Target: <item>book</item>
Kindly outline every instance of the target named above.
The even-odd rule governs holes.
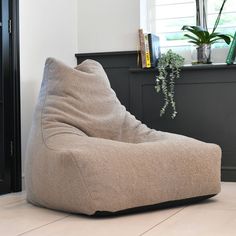
[[[236,31],[235,33],[233,39],[230,46],[228,54],[226,59],[226,63],[229,64],[233,64],[236,56]]]
[[[156,67],[157,65],[158,59],[159,59],[161,54],[160,47],[160,43],[159,38],[157,35],[150,33],[145,33],[144,34],[143,29],[139,29],[139,41],[140,47],[141,63],[140,63],[142,68],[147,68]]]
[[[144,36],[143,29],[139,29],[139,42],[140,46],[141,62],[141,66],[142,68],[146,68],[146,60],[145,49]]]
[[[139,29],[139,34],[140,48],[141,60],[141,64],[142,68],[150,68],[151,66],[150,52],[149,47],[148,34],[146,33],[144,33],[142,29]]]
[[[159,59],[161,55],[160,46],[159,37],[157,35],[150,33],[148,35],[149,47],[150,55],[151,67],[156,67],[157,65],[158,59]]]
[[[146,68],[150,68],[151,66],[151,60],[150,56],[149,41],[148,34],[144,34],[144,38],[145,50],[146,66]]]

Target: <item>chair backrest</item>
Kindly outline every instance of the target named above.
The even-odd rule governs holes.
[[[97,62],[92,60],[86,60],[74,69],[69,67],[58,61],[50,57],[46,62],[43,80],[40,95],[39,103],[42,104],[41,109],[42,128],[46,138],[58,132],[63,132],[63,130],[68,130],[68,132],[76,132],[76,129],[80,130],[89,136],[116,140],[120,138],[122,132],[121,128],[125,118],[126,112],[125,107],[121,105],[110,85],[109,81],[105,72],[101,65]]]

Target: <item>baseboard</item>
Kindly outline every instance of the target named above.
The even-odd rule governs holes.
[[[223,166],[221,169],[221,179],[227,182],[236,182],[236,167],[234,166],[230,167],[232,166]]]

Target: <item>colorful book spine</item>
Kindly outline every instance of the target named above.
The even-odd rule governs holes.
[[[233,38],[233,39],[230,46],[228,54],[226,59],[226,63],[229,64],[233,64],[235,59],[236,53],[236,31]]]
[[[139,29],[139,38],[140,48],[141,60],[141,64],[142,68],[146,68],[146,60],[145,49],[144,34],[142,29]]]
[[[146,63],[146,68],[150,68],[151,67],[151,63],[150,52],[149,45],[148,34],[144,34],[145,49]]]
[[[157,65],[158,60],[160,57],[160,48],[159,37],[157,35],[150,33],[148,35],[149,45],[150,57],[151,63],[151,67],[155,68]]]

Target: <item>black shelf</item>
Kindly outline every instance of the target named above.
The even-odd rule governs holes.
[[[236,64],[229,65],[225,63],[216,63],[212,64],[198,64],[194,65],[188,64],[183,66],[182,69],[183,70],[209,70],[226,69],[234,69],[236,68]],[[153,72],[158,71],[157,68],[142,68],[138,67],[136,68],[131,68],[128,70],[132,73],[134,73]]]

